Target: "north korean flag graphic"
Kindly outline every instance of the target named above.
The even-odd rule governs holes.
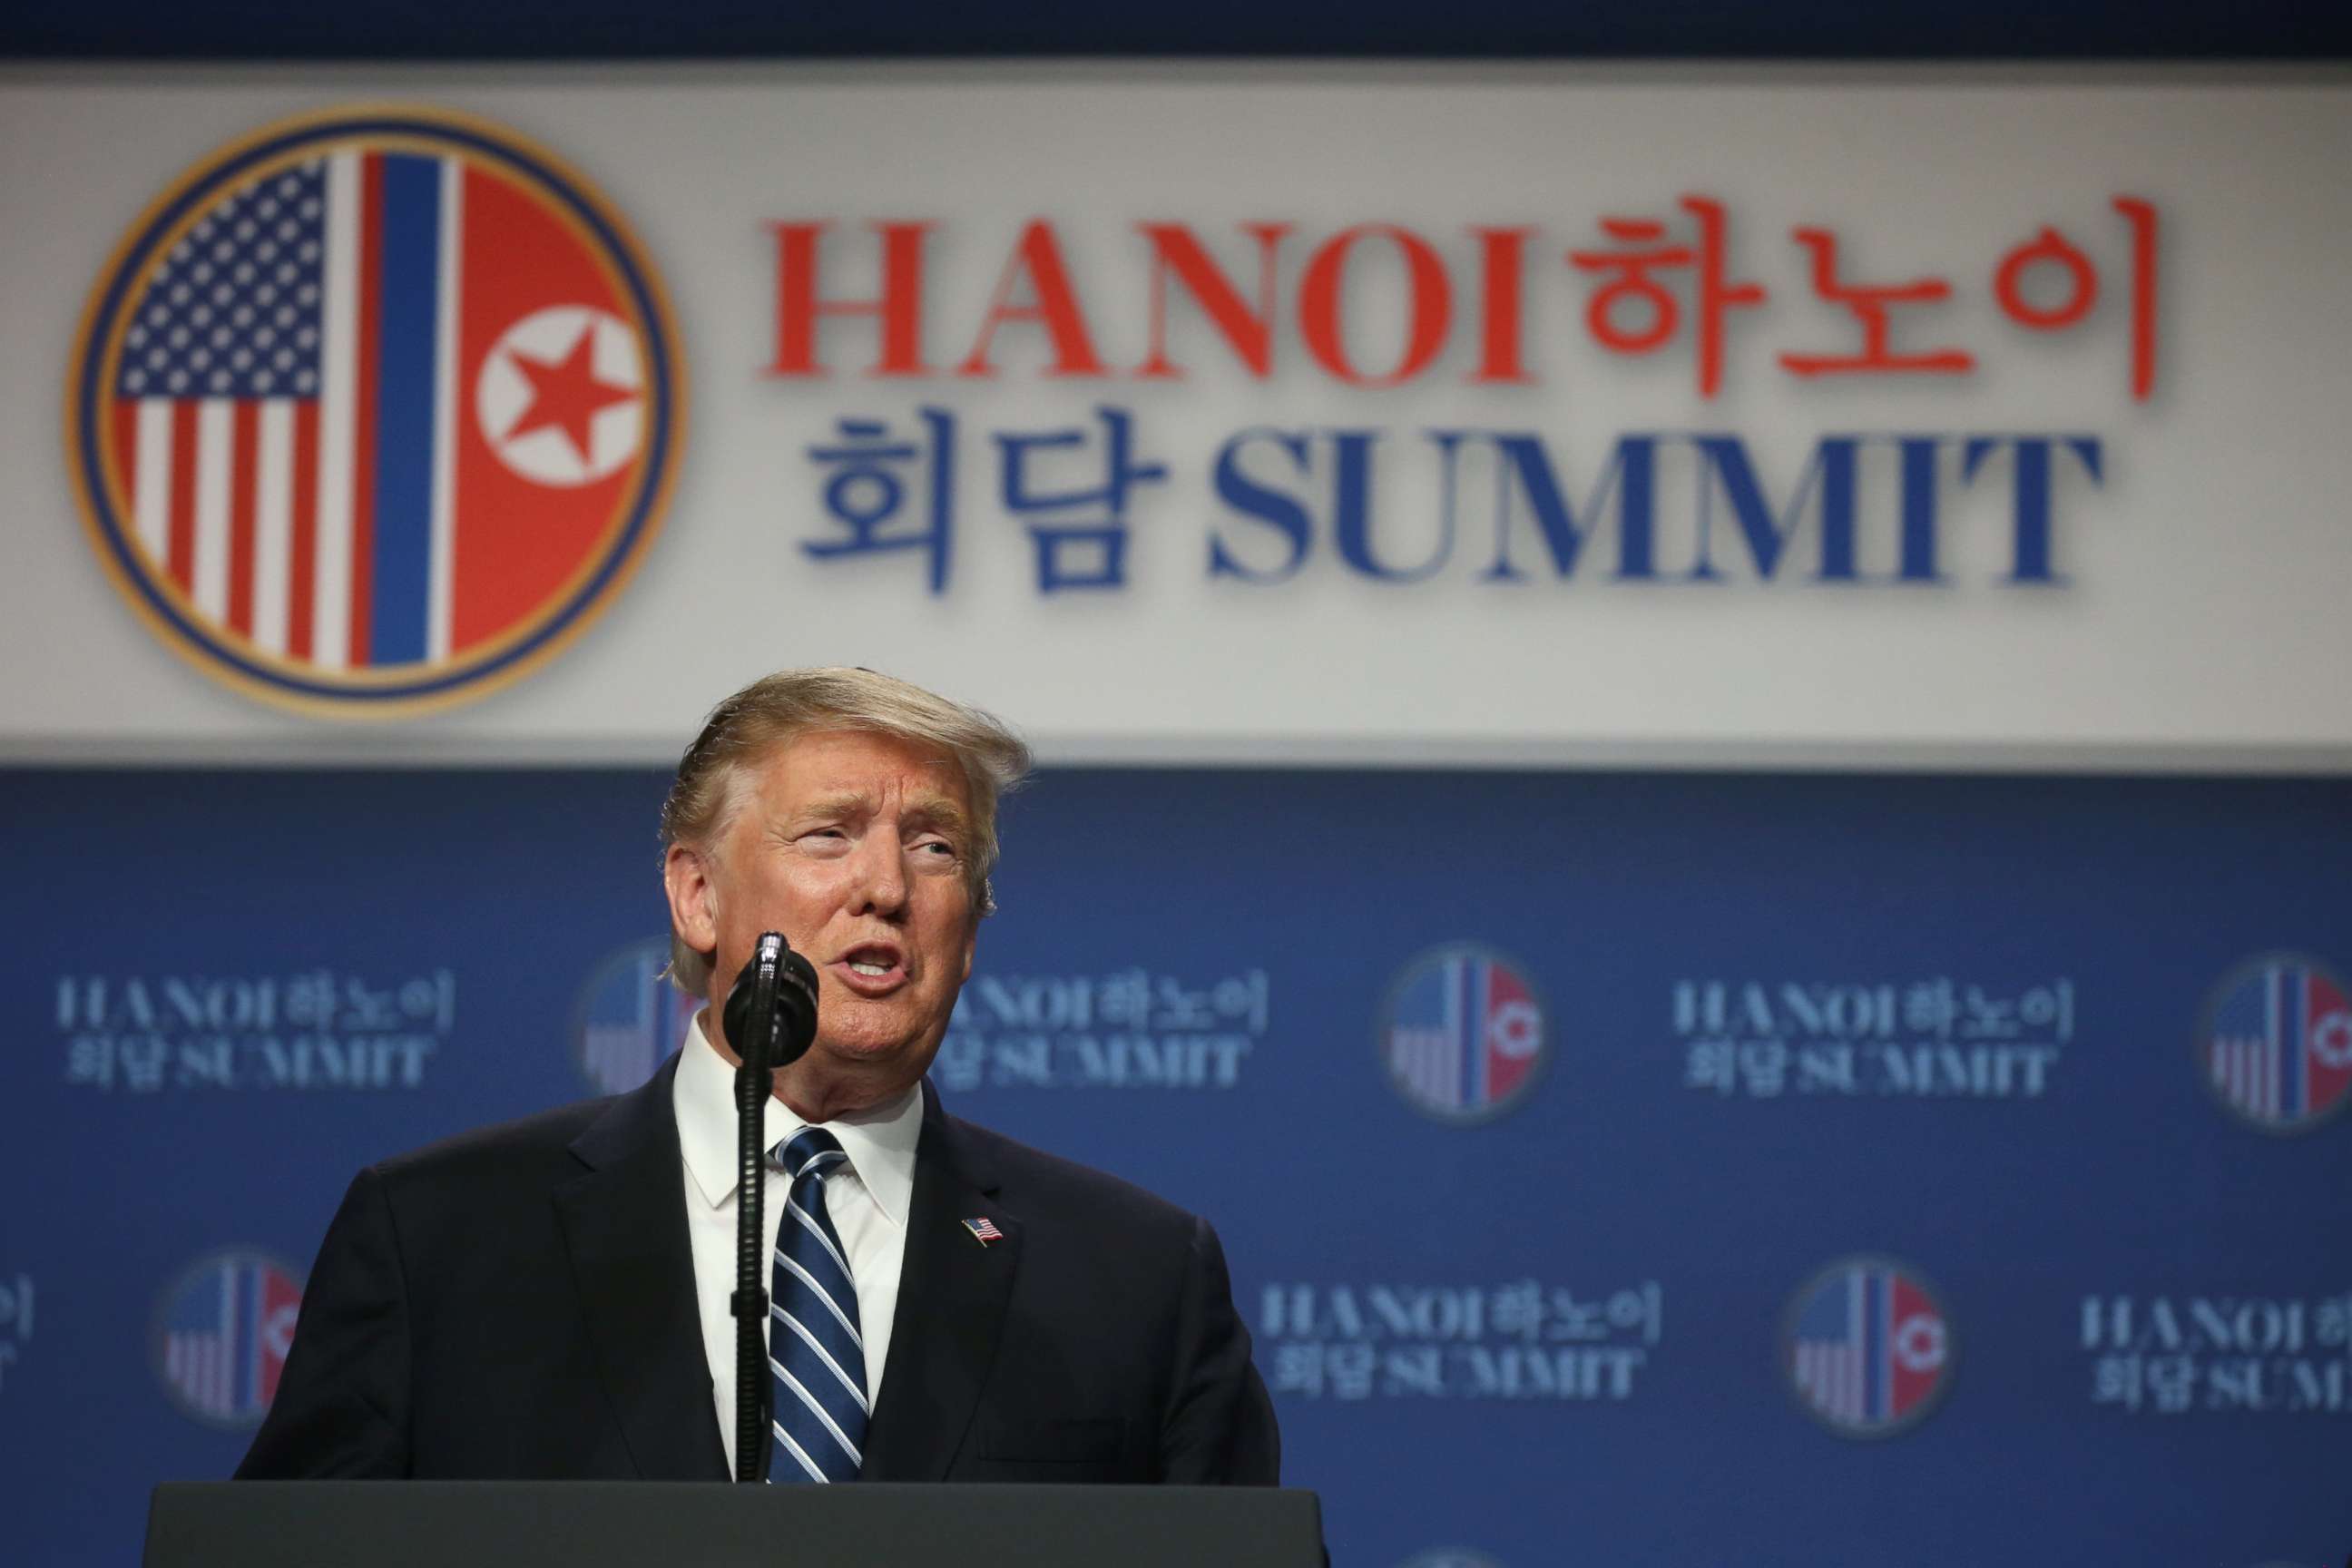
[[[2244,964],[2217,989],[2200,1048],[2210,1089],[2235,1113],[2270,1131],[2306,1131],[2341,1110],[2352,1089],[2352,1005],[2337,977],[2311,961],[2284,956]]]
[[[1525,977],[1511,963],[1486,949],[1465,945],[1436,950],[1411,963],[1391,990],[1383,1048],[1391,1079],[1412,1102],[1444,1119],[1476,1119],[1504,1110],[1523,1093],[1542,1062],[1545,1046],[1543,1012]]]
[[[614,592],[654,528],[677,437],[677,358],[656,293],[616,218],[542,154],[467,121],[320,121],[228,154],[142,233],[106,289],[84,352],[84,498],[118,574],[183,646],[263,696],[383,709],[448,700],[542,658]]]
[[[1519,975],[1505,964],[1489,959],[1482,962],[1471,983],[1477,987],[1482,1030],[1480,1070],[1485,1099],[1492,1103],[1514,1097],[1533,1071],[1542,1047],[1542,1016],[1534,997]]]
[[[1887,1436],[1924,1417],[1945,1385],[1951,1360],[1946,1315],[1923,1282],[1910,1270],[1880,1259],[1852,1259],[1831,1266],[1800,1292],[1786,1348],[1787,1370],[1796,1392],[1809,1410],[1841,1435],[1860,1437]]]

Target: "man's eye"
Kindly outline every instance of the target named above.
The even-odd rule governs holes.
[[[944,840],[926,840],[916,845],[918,851],[930,854],[940,858],[954,859],[957,852],[954,844]]]

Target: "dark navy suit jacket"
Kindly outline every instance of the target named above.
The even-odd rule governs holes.
[[[698,1311],[672,1095],[675,1056],[645,1088],[462,1137],[362,1171],[328,1231],[306,1289],[296,1335],[273,1405],[238,1476],[728,1479]],[[1279,1436],[1213,1231],[1203,1222],[1134,1187],[946,1115],[927,1082],[902,1276],[884,1381],[863,1449],[865,1479],[1276,1484]],[[984,1215],[1004,1234],[983,1247],[961,1221]]]

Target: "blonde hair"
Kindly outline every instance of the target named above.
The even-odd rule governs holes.
[[[994,816],[1000,797],[1020,783],[1033,765],[1029,748],[1008,727],[982,710],[951,701],[914,684],[862,668],[830,668],[777,672],[752,683],[719,703],[683,755],[661,812],[660,830],[664,857],[675,844],[707,849],[722,835],[741,798],[740,784],[749,768],[777,748],[803,734],[850,731],[887,735],[940,750],[952,759],[962,777],[972,815],[973,837],[966,869],[968,889],[977,913],[986,915],[995,909],[990,878],[999,852]],[[672,930],[670,975],[675,984],[693,995],[708,994],[711,962]]]

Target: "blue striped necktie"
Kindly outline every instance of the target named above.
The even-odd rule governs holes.
[[[773,1252],[769,1351],[772,1388],[772,1448],[768,1479],[772,1482],[835,1482],[854,1479],[859,1471],[869,1409],[858,1304],[847,1260],[824,1199],[825,1174],[848,1162],[838,1142],[824,1130],[810,1126],[774,1152],[775,1161],[791,1179]]]

